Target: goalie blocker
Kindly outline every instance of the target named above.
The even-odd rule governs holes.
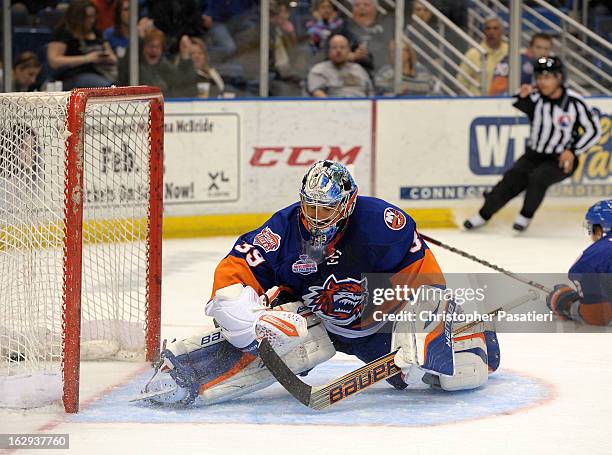
[[[306,373],[317,365],[331,359],[337,350],[355,356],[366,362],[398,349],[394,362],[402,369],[402,374],[389,378],[388,382],[398,389],[426,384],[449,391],[469,389],[481,386],[486,383],[489,374],[499,366],[499,351],[495,332],[480,325],[474,330],[451,341],[452,324],[448,322],[433,324],[397,323],[392,333],[380,332],[360,339],[347,339],[327,332],[320,320],[298,301],[268,308],[262,305],[262,300],[272,301],[273,306],[279,288],[274,288],[260,299],[251,287],[235,284],[219,290],[206,307],[206,314],[214,316],[221,327],[180,341],[174,340],[162,352],[153,377],[136,400],[145,399],[160,403],[188,405],[192,403],[211,404],[235,398],[264,388],[276,381],[258,358],[257,347],[259,341],[265,337],[293,373]],[[448,308],[435,302],[422,302],[414,311],[455,312],[452,301]]]

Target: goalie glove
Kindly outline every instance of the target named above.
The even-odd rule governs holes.
[[[580,302],[580,296],[577,291],[564,284],[556,284],[551,293],[547,296],[546,303],[549,309],[555,314],[565,320],[573,320],[580,321],[581,319],[578,309]]]
[[[264,337],[268,338],[272,345],[281,355],[296,346],[307,333],[307,324],[305,319],[301,316],[292,312],[268,310],[262,303],[262,301],[253,288],[239,284],[234,284],[218,290],[213,299],[206,304],[205,311],[206,315],[213,317],[220,326],[224,336],[231,344],[245,352],[257,353],[259,341]]]

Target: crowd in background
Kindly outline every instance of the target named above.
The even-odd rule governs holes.
[[[395,23],[393,14],[385,14],[376,0],[354,0],[339,10],[336,3],[329,0],[270,0],[269,92],[271,96],[353,97],[394,94]],[[246,97],[259,95],[260,53],[259,1],[254,0],[138,0],[139,83],[160,86],[167,97]],[[25,39],[20,52],[13,56],[13,91],[41,90],[58,86],[52,81],[60,81],[63,89],[129,84],[129,0],[20,0],[12,2],[13,27],[38,27],[43,38],[29,49],[22,49],[34,35],[14,33],[14,40]],[[484,23],[482,47],[486,50],[484,74],[487,94],[492,95],[506,94],[508,89],[508,45],[503,24],[499,18],[491,17]],[[420,61],[411,43],[405,39],[401,44],[401,59],[400,95],[441,95],[439,82],[429,67]],[[476,85],[483,62],[477,49],[464,49],[467,62],[462,64],[458,79],[468,92],[479,95],[482,89]],[[530,65],[532,59],[552,53],[552,38],[545,34],[535,34],[521,58],[522,82],[530,80]],[[461,28],[465,28],[468,0],[429,0],[444,14]],[[410,21],[413,14],[426,24],[435,27],[436,19],[420,0],[406,0],[406,22]]]

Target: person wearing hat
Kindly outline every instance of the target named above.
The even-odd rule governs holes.
[[[464,226],[468,231],[484,226],[491,217],[513,198],[525,191],[523,207],[512,225],[515,231],[522,232],[528,227],[535,213],[542,202],[549,187],[571,176],[578,166],[578,156],[586,152],[599,141],[601,134],[599,118],[597,114],[578,93],[566,87],[563,65],[559,57],[540,57],[534,64],[536,83],[535,88],[528,84],[522,85],[512,105],[528,116],[530,123],[530,131],[526,151],[503,176],[502,180],[484,195],[485,202],[479,212],[464,222]]]

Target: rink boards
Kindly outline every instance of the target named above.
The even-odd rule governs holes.
[[[167,102],[165,123],[164,232],[166,236],[180,236],[234,234],[259,226],[273,211],[295,202],[303,173],[317,159],[332,159],[345,163],[353,172],[362,194],[377,196],[408,210],[422,227],[451,227],[455,225],[456,211],[479,205],[482,192],[498,181],[502,173],[524,152],[529,129],[527,118],[511,106],[511,98],[421,98],[417,99],[312,100],[191,100]],[[612,98],[592,98],[588,101],[599,112],[602,136],[598,144],[580,159],[580,165],[573,177],[552,188],[544,207],[556,210],[583,210],[596,200],[612,196],[612,143],[610,136]]]

